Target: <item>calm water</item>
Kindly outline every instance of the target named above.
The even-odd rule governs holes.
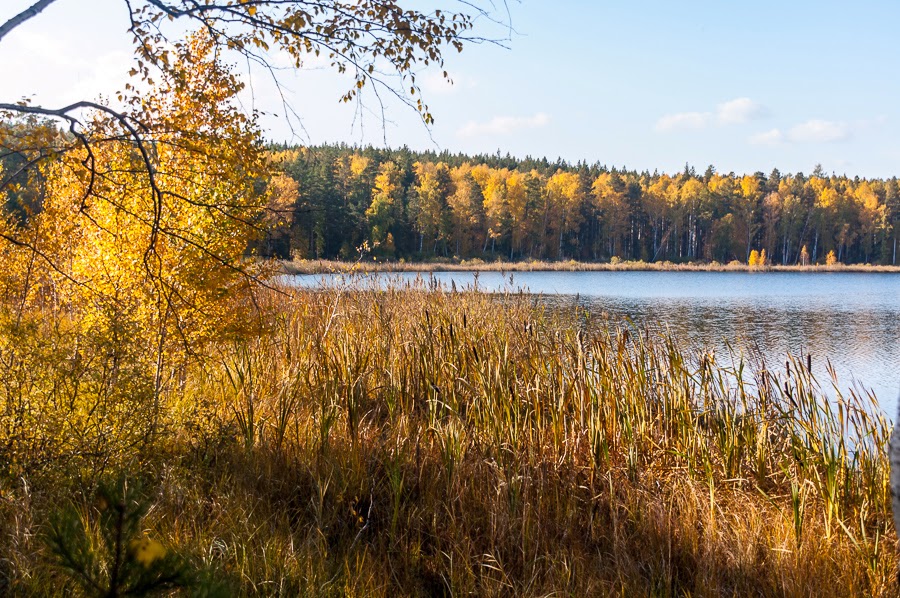
[[[444,272],[420,275],[459,288],[476,286],[487,292],[523,289],[542,296],[542,300],[560,308],[579,308],[616,322],[626,317],[641,325],[667,327],[675,336],[692,347],[716,350],[721,355],[726,355],[726,339],[735,350],[749,352],[757,347],[770,364],[783,362],[786,354],[812,355],[814,375],[827,387],[826,360],[830,360],[838,375],[841,388],[855,387],[873,391],[887,413],[894,417],[900,385],[900,275],[867,273],[619,272],[523,272],[512,275],[493,272]],[[320,276],[293,276],[290,281],[300,286],[313,287],[338,281]],[[412,280],[419,274],[368,275],[377,280]]]

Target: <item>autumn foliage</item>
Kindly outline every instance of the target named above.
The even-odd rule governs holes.
[[[690,169],[675,175],[610,169],[602,165],[492,156],[473,156],[325,146],[313,148],[283,148],[277,151],[281,170],[299,184],[287,235],[268,255],[314,259],[347,259],[359,257],[352,249],[385,236],[387,226],[396,241],[397,256],[416,261],[440,258],[511,260],[647,261],[747,263],[753,250],[766,252],[768,265],[824,264],[829,251],[834,251],[838,261],[848,264],[896,264],[900,222],[900,195],[897,180],[858,180],[817,171],[813,175],[779,173],[746,175],[716,173],[712,167],[702,175]],[[390,172],[390,200],[386,202],[384,191],[385,172]],[[361,167],[352,172],[344,165],[351,161]]]
[[[5,362],[7,383],[0,392],[5,410],[0,442],[10,474],[23,476],[38,466],[53,469],[101,453],[110,460],[105,466],[133,460],[139,447],[149,445],[164,423],[163,395],[181,376],[187,360],[203,354],[208,343],[248,325],[242,297],[251,291],[257,270],[240,258],[263,215],[264,160],[254,125],[235,108],[234,98],[241,85],[212,59],[209,38],[200,35],[177,47],[182,66],[138,102],[147,141],[141,146],[120,137],[121,121],[98,112],[86,133],[91,145],[78,145],[41,164],[31,182],[40,189],[39,207],[0,222],[0,298],[0,355]],[[6,145],[19,144],[27,155],[31,135],[47,135],[48,128],[20,125],[21,134]]]

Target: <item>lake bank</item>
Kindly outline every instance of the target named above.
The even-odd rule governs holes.
[[[531,261],[509,262],[502,261],[488,262],[478,259],[471,260],[430,262],[364,261],[349,262],[329,260],[283,260],[279,262],[284,274],[317,274],[359,272],[592,272],[623,272],[627,271],[672,272],[846,272],[900,273],[900,266],[856,264],[813,265],[809,266],[787,265],[752,266],[734,262],[727,264],[716,263],[686,263],[625,261],[613,263],[566,261]]]

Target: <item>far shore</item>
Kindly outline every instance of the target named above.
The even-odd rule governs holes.
[[[752,266],[736,262],[725,264],[716,262],[704,263],[699,262],[685,263],[629,261],[606,262],[550,261],[485,261],[478,259],[455,261],[436,261],[422,262],[368,259],[351,262],[326,260],[284,260],[280,261],[284,274],[317,274],[363,272],[414,272],[475,271],[482,272],[599,271],[662,271],[687,272],[809,272],[900,273],[900,266],[860,264],[807,265],[778,265]]]

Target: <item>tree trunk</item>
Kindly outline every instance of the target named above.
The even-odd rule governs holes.
[[[818,233],[818,229],[815,230],[814,242],[814,246],[813,251],[812,260],[814,264],[817,263],[817,253]]]

